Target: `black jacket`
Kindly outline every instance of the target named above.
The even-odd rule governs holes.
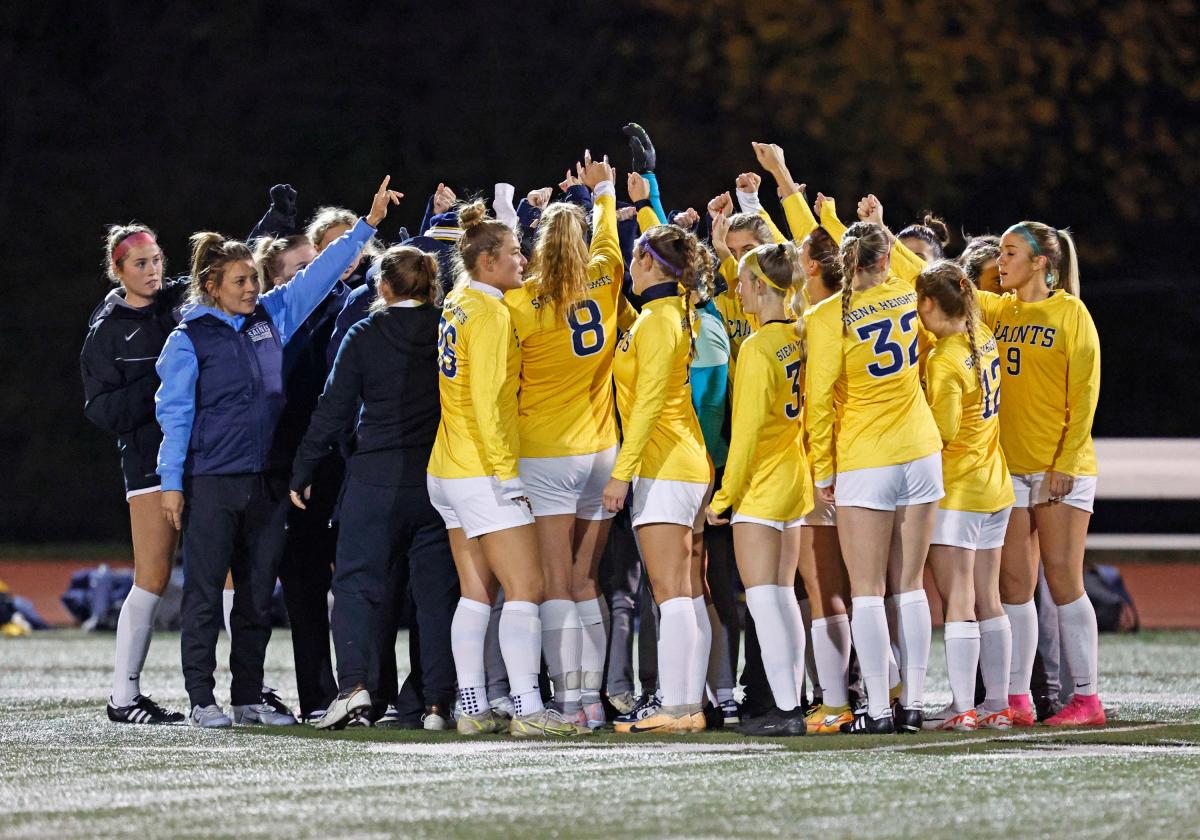
[[[417,307],[391,307],[375,313],[351,327],[340,347],[332,371],[293,463],[291,489],[300,490],[309,485],[318,462],[335,448],[347,428],[356,425],[354,452],[348,463],[349,473],[364,483],[384,486],[425,485],[426,470],[440,420],[437,339],[441,309],[426,303]]]
[[[116,436],[127,493],[158,486],[157,457],[162,435],[156,420],[154,397],[160,383],[155,364],[168,335],[178,323],[175,310],[185,297],[190,279],[185,277],[166,281],[150,306],[136,308],[126,303],[122,289],[113,289],[91,315],[89,330],[81,350],[80,363],[85,397],[84,412],[88,419],[102,429]]]

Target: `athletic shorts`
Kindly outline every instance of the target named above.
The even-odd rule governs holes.
[[[651,524],[677,524],[696,530],[698,517],[703,516],[705,498],[710,486],[709,484],[645,478],[635,476],[633,480],[633,498],[630,512],[632,527]]]
[[[607,520],[616,515],[606,511],[603,504],[603,491],[610,478],[617,458],[619,447],[615,445],[600,452],[583,455],[543,458],[521,458],[519,464],[520,475],[533,507],[535,516],[546,516],[570,514],[585,520]]]
[[[799,523],[804,526],[823,526],[836,527],[836,506],[823,501],[818,494],[814,493],[814,509],[800,518]]]
[[[443,478],[427,475],[427,485],[430,501],[446,523],[447,530],[461,528],[469,539],[500,531],[533,523],[534,519],[529,505],[524,502],[505,499],[499,483],[493,476],[464,478]]]
[[[1013,508],[1030,508],[1036,505],[1050,502],[1048,481],[1045,472],[1025,474],[1012,474],[1012,484],[1016,499]],[[1059,500],[1063,503],[1091,513],[1093,512],[1097,481],[1097,476],[1076,476],[1072,489],[1069,495]]]
[[[134,497],[146,494],[160,492],[161,490],[161,484],[150,487],[130,490],[126,491],[126,498],[127,502]]]
[[[985,550],[1003,547],[1008,522],[1012,508],[1008,507],[993,513],[973,512],[944,509],[939,507],[936,512],[935,525],[931,544],[957,547],[974,550]]]
[[[798,527],[804,524],[804,517],[800,517],[792,520],[783,521],[771,520],[743,515],[735,511],[730,521],[731,525],[745,523],[763,525],[774,529],[781,532],[786,529]]]
[[[875,468],[868,468],[838,473],[836,480],[836,505],[890,511],[899,506],[923,504],[940,500],[944,495],[940,451],[928,456],[905,463]]]

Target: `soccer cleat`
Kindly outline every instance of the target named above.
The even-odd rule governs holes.
[[[894,734],[896,730],[891,712],[886,710],[883,715],[877,718],[872,717],[866,710],[856,714],[851,722],[843,725],[841,732],[849,734]]]
[[[261,693],[261,703],[271,706],[274,711],[281,715],[286,715],[294,718],[295,716],[291,709],[285,704],[275,689],[264,684]]]
[[[299,722],[301,723],[315,726],[325,715],[325,709],[318,709],[305,714],[304,714],[299,718]]]
[[[626,720],[633,714],[619,718],[615,725],[616,733],[621,734],[686,734],[693,731],[693,714],[686,706],[666,707],[657,704],[653,706],[646,706],[646,714],[635,720]]]
[[[923,709],[909,709],[897,704],[893,711],[893,719],[895,731],[899,733],[911,734],[922,731],[924,716]]]
[[[563,717],[562,714],[552,709],[544,709],[536,713],[524,716],[515,716],[509,721],[508,728],[509,735],[520,738],[533,737],[570,737],[580,734],[577,725]],[[584,727],[585,731],[591,732]]]
[[[586,724],[588,728],[594,731],[603,728],[607,722],[607,717],[605,711],[603,702],[597,701],[598,702],[584,704],[583,709],[586,719]]]
[[[1036,718],[1037,722],[1043,722],[1062,711],[1063,705],[1057,697],[1046,696],[1034,696],[1033,701]]]
[[[978,717],[975,709],[971,708],[964,712],[957,712],[951,704],[943,709],[924,716],[922,728],[929,731],[975,731],[978,727]]]
[[[494,713],[507,720],[515,717],[515,706],[509,696],[505,695],[490,701],[489,705]]]
[[[818,735],[829,734],[837,734],[843,731],[842,727],[853,722],[854,716],[850,709],[849,705],[838,707],[832,707],[820,705],[806,716],[806,726],[809,733]]]
[[[560,713],[561,718],[576,728],[575,735],[587,735],[594,734],[594,729],[589,726],[586,712],[582,708],[577,711],[570,713]]]
[[[170,725],[183,723],[186,717],[180,712],[170,711],[153,702],[149,697],[139,694],[134,699],[132,703],[126,706],[116,707],[110,698],[107,704],[107,714],[110,721],[120,723]]]
[[[609,695],[608,700],[620,715],[628,714],[638,703],[638,698],[631,692],[627,691],[612,695]]]
[[[1047,726],[1056,727],[1069,726],[1073,727],[1092,726],[1104,726],[1107,721],[1106,712],[1097,695],[1081,695],[1075,694],[1060,712],[1043,722]]]
[[[630,711],[617,717],[614,723],[614,727],[618,724],[634,723],[657,712],[661,706],[661,702],[656,694],[642,694]]]
[[[321,720],[314,725],[318,729],[340,729],[349,725],[350,720],[356,713],[360,713],[371,708],[372,702],[368,691],[360,684],[338,694],[329,706]]]
[[[449,728],[448,715],[442,707],[435,704],[428,707],[425,714],[421,717],[422,727],[425,731],[443,731]]]
[[[729,727],[738,725],[741,721],[740,714],[740,710],[737,703],[734,699],[730,698],[720,703],[718,707],[722,715],[724,726]]]
[[[273,706],[266,703],[244,705],[232,705],[234,724],[243,725],[288,726],[297,724],[296,719],[290,713],[284,714],[277,711]]]
[[[1010,694],[1008,700],[1011,722],[1013,727],[1029,728],[1035,724],[1035,714],[1029,694],[1016,695]]]
[[[1007,708],[994,712],[988,711],[982,706],[977,708],[978,729],[989,729],[1006,731],[1012,729],[1013,726],[1011,710]]]
[[[191,725],[202,728],[228,728],[232,726],[232,721],[222,710],[218,705],[212,704],[202,707],[198,705],[193,707],[189,721]]]
[[[404,725],[408,723],[403,719],[394,703],[393,705],[388,705],[383,713],[374,723],[375,726],[387,729],[396,728],[408,728]]]
[[[739,733],[747,736],[770,737],[791,737],[806,735],[807,727],[802,707],[797,706],[794,710],[786,711],[774,708],[764,715],[750,720],[738,727]]]
[[[458,734],[466,736],[473,736],[493,734],[503,731],[508,721],[503,717],[490,709],[477,715],[472,715],[460,712],[456,719],[456,730]]]
[[[723,718],[715,706],[709,704],[692,710],[689,715],[690,721],[687,731],[693,733],[702,732],[710,729],[723,728]],[[714,725],[710,726],[709,719],[711,714]]]

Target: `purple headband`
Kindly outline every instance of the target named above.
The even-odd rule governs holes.
[[[643,234],[635,243],[635,249],[639,249],[643,252],[648,254],[665,269],[668,273],[677,278],[683,276],[683,270],[675,267],[667,261],[658,253],[653,248],[649,243],[647,234]]]

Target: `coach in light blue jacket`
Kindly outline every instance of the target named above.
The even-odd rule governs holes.
[[[286,472],[268,471],[272,440],[284,403],[283,348],[356,257],[400,194],[388,189],[386,178],[375,196],[370,213],[296,275],[292,282],[261,295],[251,254],[246,245],[211,232],[193,235],[191,302],[183,307],[181,323],[169,336],[155,366],[162,383],[155,397],[157,418],[164,434],[157,463],[162,483],[164,515],[184,531],[185,582],[182,607],[182,665],[194,726],[226,727],[232,724],[214,699],[215,646],[222,622],[221,595],[227,572],[232,569],[235,593],[230,623],[233,720],[238,722],[282,725],[296,722],[261,701],[263,661],[270,636],[269,604],[284,543],[288,501]]]

